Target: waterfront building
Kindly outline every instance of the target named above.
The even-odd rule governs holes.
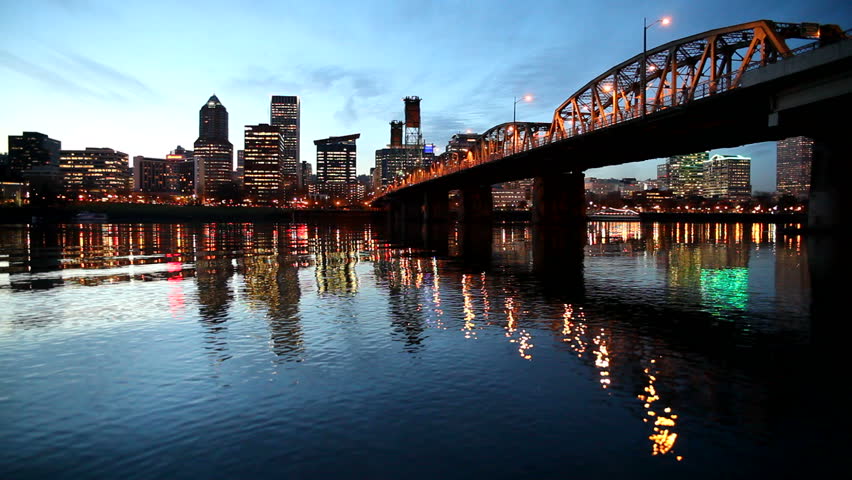
[[[523,179],[525,180],[511,181],[496,185],[492,187],[492,196],[493,208],[499,210],[528,210],[531,205],[532,179]]]
[[[301,164],[299,152],[300,148],[300,98],[296,96],[282,96],[276,95],[271,97],[271,105],[270,124],[279,128],[282,137],[283,147],[281,163],[283,179],[285,188],[289,192],[302,187],[303,181],[300,168]]]
[[[246,197],[259,204],[271,204],[285,201],[286,185],[284,171],[284,141],[279,127],[267,124],[245,126],[244,175],[244,184]]]
[[[668,170],[668,180],[669,188],[677,197],[685,197],[698,195],[702,195],[703,175],[704,162],[709,161],[709,152],[705,151],[686,155],[678,155],[670,157],[667,162]]]
[[[703,195],[709,198],[730,199],[734,200],[750,198],[751,194],[750,173],[750,158],[739,155],[716,155],[704,162],[703,175]]]
[[[360,133],[346,136],[331,137],[314,141],[317,149],[317,179],[315,187],[311,193],[328,195],[335,206],[339,201],[340,205],[360,203],[364,193],[363,185],[356,182],[356,140],[360,137]]]
[[[8,157],[6,161],[7,180],[20,180],[24,179],[26,171],[36,167],[47,167],[47,170],[54,170],[58,169],[61,146],[61,142],[38,132],[23,132],[22,135],[9,135],[8,140]]]
[[[196,160],[196,172],[195,185],[197,195],[207,202],[217,197],[224,187],[232,182],[231,174],[233,159],[233,147],[228,138],[228,112],[224,106],[214,94],[201,108],[199,114],[199,136],[194,145],[194,156]]]
[[[777,142],[776,174],[776,189],[779,193],[791,195],[801,198],[807,197],[810,191],[811,169],[814,142],[811,138],[799,136],[786,139]]]
[[[169,193],[169,179],[170,175],[169,162],[167,159],[153,158],[141,156],[135,156],[133,159],[133,190],[138,192],[153,193]]]
[[[82,150],[61,150],[59,162],[64,190],[71,195],[87,193],[113,194],[127,192],[130,187],[130,181],[128,169],[128,154],[109,148],[90,148]]]

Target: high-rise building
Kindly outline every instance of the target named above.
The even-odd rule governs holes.
[[[669,179],[669,189],[677,196],[684,197],[702,194],[703,178],[702,180],[704,162],[709,160],[709,152],[704,151],[692,154],[671,156],[667,162]]]
[[[201,108],[199,114],[199,136],[194,145],[194,155],[196,162],[196,192],[204,201],[208,202],[217,197],[225,186],[231,183],[232,179],[231,175],[233,159],[233,146],[228,140],[228,114],[226,109],[214,94]]]
[[[358,184],[356,180],[356,140],[360,137],[360,133],[346,136],[332,137],[314,141],[317,149],[317,181],[314,192],[327,195],[336,203],[345,204],[354,204],[359,203],[364,193],[363,185]]]
[[[280,96],[276,95],[271,98],[271,109],[270,124],[279,128],[283,141],[282,166],[283,181],[287,190],[291,190],[302,187],[303,181],[301,175],[299,150],[300,146],[300,100],[298,96]]]
[[[802,198],[807,197],[810,191],[811,171],[811,165],[813,154],[813,140],[807,137],[793,137],[777,142],[776,175],[776,189],[779,193],[791,195]]]
[[[710,198],[731,199],[744,199],[751,196],[750,172],[750,158],[739,155],[715,155],[704,163],[702,195]]]
[[[253,201],[262,204],[271,204],[281,202],[285,199],[285,189],[283,157],[284,144],[282,135],[278,126],[266,124],[245,126],[244,175],[244,184],[246,196]]]
[[[23,135],[9,135],[8,140],[8,155],[7,164],[8,180],[20,180],[24,178],[24,172],[35,167],[45,167],[54,169],[58,168],[61,146],[61,142],[38,132],[23,132]]]
[[[241,185],[245,184],[244,183],[245,150],[241,149],[237,151],[237,164],[235,174],[236,181]]]
[[[669,189],[669,167],[668,163],[664,163],[657,166],[657,180],[660,189]]]
[[[112,194],[126,192],[130,187],[130,179],[128,173],[128,154],[109,148],[87,148],[83,150],[60,150],[60,168],[62,172],[64,189],[68,194],[91,193]]]

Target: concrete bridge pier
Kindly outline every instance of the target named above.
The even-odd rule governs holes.
[[[424,193],[423,206],[423,220],[425,224],[442,223],[446,223],[449,218],[449,192],[444,190],[431,190]]]
[[[583,229],[585,224],[585,200],[584,177],[583,172],[576,172],[564,173],[551,172],[534,177],[533,192],[533,210],[532,220],[534,224],[545,225],[562,226]]]
[[[819,230],[838,231],[845,224],[849,214],[850,196],[847,192],[842,191],[850,173],[850,161],[852,161],[852,141],[850,141],[848,132],[842,134],[837,130],[817,133],[812,136],[814,141],[811,171],[811,184],[808,215],[808,228]]]
[[[461,191],[462,196],[461,215],[462,222],[469,224],[473,224],[490,225],[493,217],[493,208],[492,189],[490,184],[486,185],[477,185],[464,187]]]

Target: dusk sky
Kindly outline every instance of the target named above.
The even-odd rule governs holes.
[[[642,51],[642,20],[672,16],[672,25],[648,29],[648,48],[703,31],[760,19],[793,22],[838,23],[844,30],[852,27],[852,4],[848,0],[794,1],[624,1],[450,2],[380,1],[338,2],[308,1],[198,2],[61,0],[25,2],[1,1],[0,6],[0,118],[1,152],[6,151],[6,136],[36,130],[61,141],[63,149],[110,147],[130,154],[162,158],[179,144],[190,149],[198,134],[198,110],[214,92],[229,111],[230,141],[241,150],[245,125],[269,122],[270,95],[301,96],[301,159],[315,164],[315,139],[358,133],[358,173],[367,173],[374,164],[374,151],[388,143],[389,121],[403,118],[403,96],[421,96],[424,138],[442,151],[452,134],[471,130],[478,133],[512,118],[513,96],[534,95],[533,103],[518,103],[518,121],[549,121],[558,105],[595,76]],[[775,187],[775,144],[768,143],[718,151],[752,156],[753,190],[772,191]],[[587,176],[655,178],[657,160],[587,171]]]

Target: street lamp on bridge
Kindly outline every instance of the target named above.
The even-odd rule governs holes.
[[[641,79],[640,84],[641,92],[640,90],[641,117],[645,118],[646,110],[646,73],[647,67],[646,62],[647,40],[647,30],[658,23],[664,26],[671,24],[671,17],[663,17],[647,25],[647,18],[643,16],[643,50],[640,71],[640,75]]]
[[[514,154],[516,150],[517,129],[516,120],[516,106],[520,101],[524,101],[528,103],[533,100],[533,96],[531,94],[527,94],[520,98],[514,97],[513,110],[512,132],[513,134],[513,146],[512,153]]]

